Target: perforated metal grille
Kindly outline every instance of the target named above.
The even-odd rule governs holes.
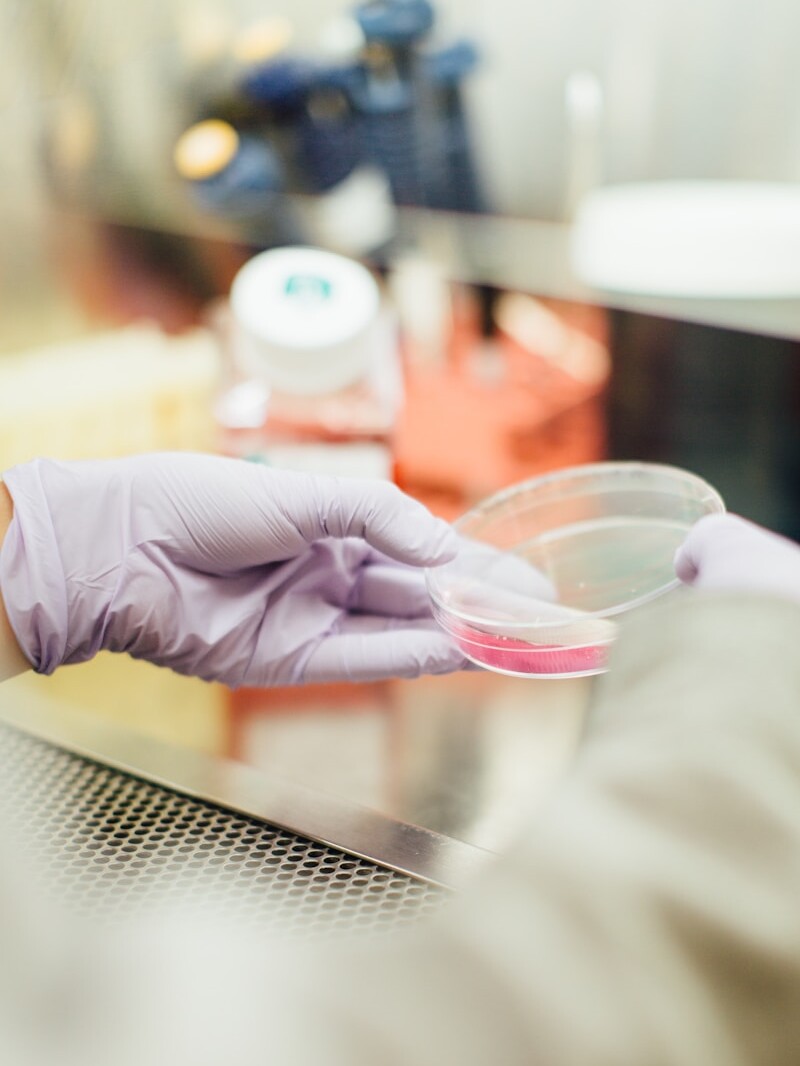
[[[175,793],[74,755],[0,723],[0,803],[26,841],[51,890],[74,911],[111,919],[152,898],[200,901],[235,900],[237,918],[264,923],[294,935],[313,937],[350,927],[376,932],[416,920],[446,900],[446,891],[272,826]]]

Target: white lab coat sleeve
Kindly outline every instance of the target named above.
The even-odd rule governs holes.
[[[98,994],[81,1005],[87,1019],[69,1032],[94,1034],[94,1058],[77,1037],[57,1042],[60,1066],[142,1063],[308,1066],[485,1066],[489,1063],[552,1066],[741,1066],[794,1066],[800,1055],[800,607],[759,597],[689,595],[622,636],[610,673],[601,683],[580,754],[546,809],[531,817],[518,842],[431,920],[389,943],[318,947],[299,952],[271,944],[250,932],[214,935],[191,921],[165,935],[134,934],[139,962],[101,944]]]
[[[655,612],[645,625],[624,634],[610,674],[602,681],[577,763],[545,811],[538,813],[518,842],[432,924],[395,948],[322,963],[283,1005],[284,1033],[303,1032],[279,1062],[484,1065],[488,1063],[569,1066],[796,1064],[800,1058],[800,609],[795,604],[752,597],[688,595],[683,602]]]

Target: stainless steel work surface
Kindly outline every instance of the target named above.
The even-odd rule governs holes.
[[[192,682],[120,656],[106,656],[86,667],[66,669],[52,678],[23,677],[4,685],[0,700],[2,718],[60,746],[191,795],[258,818],[386,866],[445,885],[457,885],[511,839],[528,811],[547,793],[572,756],[582,722],[587,682],[532,682],[481,674],[368,685],[237,693]],[[84,707],[70,706],[69,682],[75,683]],[[98,680],[98,705],[91,709],[92,678]],[[148,703],[160,710],[158,719],[148,717]]]
[[[106,923],[124,919],[136,908],[189,904],[214,908],[224,900],[225,914],[240,923],[256,923],[297,939],[313,939],[350,930],[387,931],[431,912],[448,897],[444,890],[262,822],[177,793],[75,755],[6,725],[0,725],[0,805],[5,827],[23,841],[21,856],[36,871],[39,890],[51,896],[66,913]]]

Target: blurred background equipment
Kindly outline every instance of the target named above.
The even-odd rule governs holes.
[[[204,94],[194,106],[201,119],[180,135],[174,154],[176,169],[204,208],[241,221],[243,216],[268,228],[281,208],[269,194],[279,191],[316,196],[321,202],[300,226],[306,240],[320,240],[350,254],[379,254],[395,230],[389,204],[472,212],[486,210],[486,201],[480,189],[461,85],[478,63],[477,49],[467,39],[436,48],[427,43],[435,23],[434,7],[425,0],[369,0],[338,16],[307,55],[292,51],[293,29],[290,20],[279,15],[258,22],[240,32],[233,47],[233,68],[219,96]],[[353,215],[361,219],[354,229]]]
[[[489,338],[482,328],[480,294],[463,286],[453,293],[451,328],[435,363],[416,353],[412,336],[406,346],[406,397],[397,428],[395,459],[398,484],[451,521],[499,488],[556,468],[594,461],[606,455],[604,399],[610,368],[603,315],[561,303],[544,303],[524,294],[506,293],[498,300]],[[422,307],[428,295],[420,294]]]

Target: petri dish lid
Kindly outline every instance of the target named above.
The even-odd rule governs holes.
[[[695,474],[666,465],[607,462],[565,469],[510,487],[482,502],[454,524],[462,539],[462,549],[452,562],[427,571],[427,583],[437,619],[446,629],[466,625],[486,634],[537,644],[576,646],[589,642],[611,642],[616,634],[616,623],[626,614],[679,586],[673,567],[673,555],[691,526],[705,514],[724,511],[724,503],[714,488]]]

